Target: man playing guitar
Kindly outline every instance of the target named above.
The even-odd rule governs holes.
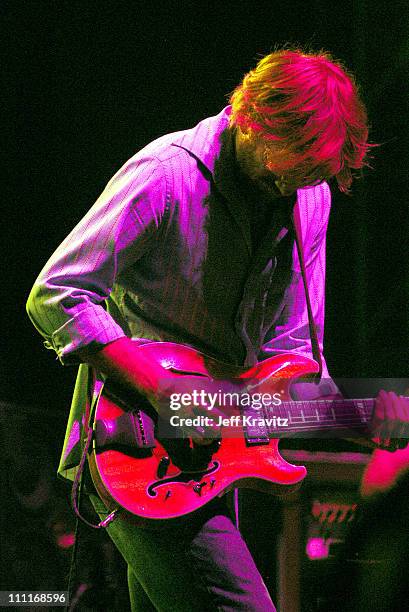
[[[231,95],[229,107],[191,129],[160,137],[132,157],[113,177],[93,207],[52,256],[35,283],[28,302],[29,317],[63,364],[80,364],[59,473],[72,480],[78,470],[89,429],[92,410],[104,381],[155,408],[160,416],[180,386],[171,355],[156,359],[147,344],[153,342],[176,343],[195,350],[194,362],[228,364],[224,376],[188,367],[183,373],[183,389],[238,390],[241,374],[249,370],[256,380],[264,368],[256,366],[274,355],[282,359],[279,367],[292,371],[290,351],[295,361],[319,355],[321,379],[319,384],[300,383],[297,391],[303,398],[336,397],[338,391],[327,372],[323,351],[326,233],[330,208],[330,191],[327,181],[334,179],[342,191],[348,192],[354,171],[364,167],[368,150],[366,113],[352,76],[328,54],[279,49],[260,60]],[[163,530],[150,530],[118,515],[106,528],[127,563],[132,610],[274,610],[274,606],[241,535],[232,522],[222,497],[216,496],[210,503]],[[378,399],[372,420],[373,434],[384,447],[393,444],[390,440],[407,434],[408,403],[390,393]],[[191,448],[212,447],[214,431],[193,427]],[[91,494],[92,503],[102,518],[111,512],[107,500]],[[117,413],[95,425],[106,438]],[[166,475],[168,457],[159,454],[158,479]],[[201,480],[191,487],[197,496],[206,494],[202,486],[212,486]],[[198,405],[188,417],[208,415],[207,407]],[[310,333],[315,325],[317,351],[313,351]],[[142,439],[148,426],[134,422]],[[144,438],[141,443],[152,457],[155,452]],[[140,486],[129,481],[129,492]]]

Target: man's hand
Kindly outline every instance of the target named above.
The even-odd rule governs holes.
[[[140,351],[135,343],[126,336],[106,345],[100,350],[96,352],[80,351],[80,358],[91,365],[131,393],[135,391],[145,396],[163,419],[169,419],[171,415],[178,414],[182,417],[192,419],[198,416],[208,417],[208,421],[198,426],[182,425],[185,433],[196,439],[197,443],[211,441],[219,434],[217,424],[220,416],[235,414],[235,407],[221,406],[216,402],[206,403],[210,394],[214,397],[219,391],[224,392],[240,393],[244,386],[221,380],[213,380],[203,376],[187,375],[178,375],[169,371],[153,360],[147,357]],[[180,396],[184,393],[193,396],[194,391],[198,392],[195,397],[203,398],[196,402],[181,403],[180,409],[175,410],[171,409],[171,397]],[[201,395],[201,390],[206,395]],[[225,407],[226,413],[222,412]]]
[[[371,425],[371,431],[373,434],[372,441],[380,448],[390,451],[405,448],[409,441],[409,399],[397,395],[393,392],[380,391],[375,401],[375,407]]]
[[[399,396],[395,393],[382,390],[379,392],[375,402],[375,406],[370,427],[372,438],[347,438],[353,442],[359,444],[386,450],[392,452],[398,449],[404,449],[408,446],[409,440],[409,399]],[[325,396],[321,398],[326,400],[331,399],[336,400],[343,399],[343,396],[339,394]]]
[[[151,403],[163,421],[168,425],[172,417],[177,417],[177,427],[181,436],[191,436],[196,444],[207,444],[216,438],[220,437],[220,430],[219,419],[239,414],[236,403],[226,400],[231,398],[230,394],[237,394],[237,398],[243,390],[243,385],[224,380],[211,379],[203,376],[195,375],[177,375],[169,373],[167,377],[159,381],[158,390],[154,397],[149,398]],[[175,433],[179,433],[176,428]]]

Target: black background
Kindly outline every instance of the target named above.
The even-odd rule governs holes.
[[[72,529],[73,520],[58,484],[54,480],[37,505],[28,506],[32,490],[41,492],[42,483],[54,473],[64,432],[76,369],[61,366],[51,351],[46,351],[25,313],[25,302],[36,275],[60,242],[94,202],[112,175],[133,153],[160,134],[187,128],[222,109],[227,95],[259,58],[279,44],[291,43],[330,51],[357,75],[371,123],[371,141],[382,145],[375,150],[372,166],[355,185],[351,197],[340,194],[333,185],[333,205],[327,244],[327,289],[326,356],[333,377],[408,377],[409,347],[409,296],[407,176],[408,159],[407,106],[408,24],[406,3],[362,0],[269,2],[97,1],[39,1],[1,2],[6,108],[4,130],[3,230],[2,337],[0,357],[0,395],[4,440],[2,476],[7,476],[3,496],[7,521],[4,527],[8,583],[2,588],[64,588],[68,554],[57,550],[52,537],[59,524]],[[273,581],[272,552],[264,550],[259,534],[258,556],[263,558]],[[92,585],[95,578],[85,575],[94,562],[88,558],[81,563],[82,581]],[[105,562],[104,567],[121,567],[116,561]],[[101,550],[95,542],[96,560],[101,558]]]
[[[64,2],[4,2],[1,11],[6,44],[5,65],[8,122],[4,132],[8,145],[4,167],[9,178],[3,191],[5,209],[3,270],[3,336],[1,362],[1,399],[40,407],[66,418],[76,368],[63,368],[42,345],[42,340],[25,315],[25,301],[37,274],[55,248],[93,203],[117,168],[138,149],[158,135],[194,126],[200,119],[220,112],[229,93],[248,69],[277,44],[292,43],[330,51],[357,75],[368,109],[371,125],[371,141],[382,145],[375,150],[372,166],[355,185],[352,197],[341,195],[333,185],[333,206],[328,238],[326,357],[333,376],[407,376],[409,350],[409,314],[408,219],[406,194],[407,162],[406,96],[408,51],[405,2],[373,2],[275,1],[250,4],[246,2],[174,2],[160,2]]]

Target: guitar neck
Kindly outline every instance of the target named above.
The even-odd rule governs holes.
[[[280,405],[267,407],[257,410],[253,408],[245,411],[244,415],[250,417],[246,422],[247,437],[249,441],[277,435],[284,437],[291,437],[296,435],[332,432],[345,435],[346,432],[353,435],[363,434],[368,432],[375,405],[375,399],[323,399],[307,401],[283,401]]]
[[[341,399],[324,399],[305,401],[285,401],[279,406],[273,410],[269,408],[270,412],[280,416],[286,421],[286,425],[280,425],[278,429],[284,433],[320,432],[339,430],[351,430],[365,433],[371,420],[375,403],[375,399],[368,399],[349,400]]]

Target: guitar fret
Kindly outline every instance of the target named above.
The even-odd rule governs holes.
[[[359,400],[331,399],[319,399],[308,401],[298,401],[290,400],[284,401],[278,406],[263,407],[263,413],[266,418],[277,417],[287,420],[286,426],[268,426],[269,434],[280,432],[284,435],[286,431],[290,434],[302,433],[310,431],[315,432],[332,430],[336,431],[347,430],[354,434],[360,431],[367,431],[368,424],[371,420],[375,400],[369,398]]]
[[[280,431],[283,436],[287,430],[289,435],[293,434],[333,430],[334,432],[350,430],[352,434],[365,428],[372,410],[373,400],[334,400],[317,399],[312,401],[284,401],[279,406],[267,407],[263,411],[265,415],[287,418],[287,426],[269,427],[269,434]]]

